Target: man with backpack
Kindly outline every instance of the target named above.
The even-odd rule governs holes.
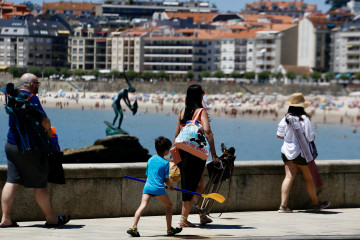
[[[37,109],[40,114],[41,118],[40,122],[42,127],[41,129],[44,137],[52,138],[50,119],[46,115],[37,96],[40,83],[35,75],[26,72],[20,79],[21,89],[10,91],[15,96],[9,96],[10,101],[7,102],[7,111],[9,114],[9,130],[5,147],[5,152],[7,157],[8,163],[7,181],[4,186],[1,197],[2,215],[0,226],[1,228],[14,227],[20,226],[15,221],[11,220],[10,214],[17,188],[20,183],[26,188],[34,188],[35,197],[38,204],[45,215],[46,219],[45,227],[57,227],[65,224],[70,221],[70,216],[66,215],[62,216],[56,216],[53,211],[50,202],[47,188],[48,174],[48,162],[39,142],[39,138],[35,138],[38,134],[33,133],[31,127],[35,118],[25,119],[27,114],[20,114],[27,109],[22,107],[23,104],[29,104]]]

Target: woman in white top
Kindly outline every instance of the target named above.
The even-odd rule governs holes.
[[[281,189],[281,204],[278,211],[285,214],[293,211],[287,206],[288,202],[289,193],[293,182],[299,169],[302,171],[306,186],[307,193],[310,197],[315,210],[319,210],[327,207],[330,205],[330,201],[319,202],[317,197],[315,185],[309,168],[305,159],[302,154],[299,143],[295,135],[291,125],[285,117],[278,123],[277,137],[285,140],[281,148],[282,158],[285,165],[285,178],[283,181]],[[308,115],[303,109],[311,105],[310,101],[306,101],[301,93],[294,93],[290,98],[285,101],[289,108],[287,113],[298,118],[301,126],[306,138],[309,142],[313,141],[315,137],[312,129],[311,122]]]

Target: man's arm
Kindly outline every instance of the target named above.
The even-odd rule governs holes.
[[[42,125],[46,131],[49,138],[53,137],[52,136],[51,126],[51,122],[49,118],[47,117],[45,117],[42,121],[41,125],[42,123]]]

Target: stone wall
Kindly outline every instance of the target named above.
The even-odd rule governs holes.
[[[66,186],[49,184],[49,189],[52,204],[56,214],[70,214],[75,218],[91,218],[132,216],[139,205],[144,184],[139,182],[123,178],[127,175],[144,179],[146,163],[110,163],[106,164],[64,164],[67,182]],[[282,161],[238,161],[235,165],[231,186],[230,195],[225,211],[243,211],[276,210],[280,203],[280,189],[284,174]],[[360,160],[348,160],[328,161],[320,160],[318,165],[324,184],[318,191],[319,200],[328,200],[332,202],[331,207],[337,208],[348,207],[360,207]],[[25,189],[20,186],[17,193],[12,211],[13,219],[18,221],[31,220],[43,220],[44,217],[35,201],[32,189]],[[305,209],[312,204],[306,193],[304,182],[301,178],[301,173],[299,173],[291,190],[289,206],[295,209]],[[144,215],[164,215],[164,209],[159,201],[153,199]],[[181,210],[181,192],[168,192],[174,206],[174,213],[179,214]],[[0,166],[0,187],[2,188],[6,180],[6,166]],[[226,181],[219,192],[227,198],[228,184]],[[215,204],[213,212],[221,211],[225,204]]]

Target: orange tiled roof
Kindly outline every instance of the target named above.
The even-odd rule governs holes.
[[[311,21],[315,28],[321,27],[319,28],[322,29],[328,29],[327,24],[331,23],[335,25],[336,26],[343,23],[344,22],[338,22],[332,21],[327,18],[325,14],[313,14],[307,17],[310,21]]]
[[[294,4],[295,8],[299,11],[301,10],[301,7],[304,3],[303,1],[268,1],[260,0],[260,1],[250,4],[246,4],[246,8],[251,9],[255,8],[259,9],[260,7],[265,5],[265,6],[267,10],[271,10],[273,5],[273,4],[277,4],[278,8],[283,9],[287,8],[292,4]],[[306,4],[307,8],[304,10],[305,12],[309,11],[313,11],[316,10],[317,6],[316,4],[307,4],[305,3]]]
[[[297,25],[298,24],[270,24],[268,25],[264,25],[263,31],[283,31],[293,27]]]
[[[175,19],[173,18],[182,19],[193,18],[194,23],[201,22],[211,23],[213,18],[218,14],[216,13],[202,13],[184,12],[166,12],[167,15],[169,19]]]
[[[47,10],[56,10],[56,13],[63,13],[64,10],[73,10],[75,15],[81,14],[81,11],[88,11],[93,12],[95,11],[94,7],[99,4],[97,3],[77,2],[52,2],[48,3],[43,3],[42,7],[43,11],[43,13],[46,13]]]
[[[241,14],[241,15],[246,21],[253,22],[257,22],[259,18],[263,18],[265,17],[271,20],[276,21],[282,21],[282,23],[291,23],[293,22],[293,18],[291,16],[277,15],[271,15],[253,14]]]
[[[2,16],[3,19],[7,19],[13,16],[22,16],[30,14],[30,10],[23,4],[15,4],[12,2],[0,2],[0,9],[1,11],[4,10]]]

